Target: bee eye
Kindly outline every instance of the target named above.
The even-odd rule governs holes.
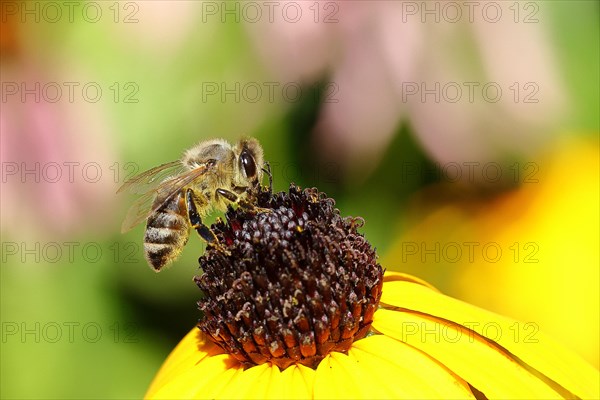
[[[256,165],[254,159],[248,152],[245,151],[241,153],[240,158],[240,166],[244,173],[247,178],[252,178],[256,176]]]

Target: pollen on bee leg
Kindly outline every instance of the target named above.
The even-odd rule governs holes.
[[[363,223],[358,219],[341,217],[332,199],[314,189],[301,190],[292,184],[288,192],[274,193],[265,189],[256,194],[256,207],[271,211],[267,213],[254,213],[241,207],[227,210],[225,222],[217,221],[211,228],[223,250],[209,244],[206,252],[199,260],[203,274],[194,280],[206,296],[197,303],[204,316],[199,322],[199,327],[217,344],[247,366],[269,362],[283,369],[294,364],[301,364],[313,368],[331,351],[347,352],[353,342],[367,335],[380,300],[383,281],[383,270],[376,260],[376,252],[357,230]]]

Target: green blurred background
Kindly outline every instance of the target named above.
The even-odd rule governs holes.
[[[48,2],[2,0],[1,61],[2,98],[0,119],[2,147],[1,398],[120,398],[141,397],[164,358],[200,316],[194,304],[201,294],[191,280],[205,245],[193,236],[176,265],[156,275],[146,266],[142,251],[143,225],[122,236],[119,225],[134,198],[113,194],[129,175],[178,158],[182,151],[201,140],[219,136],[235,142],[242,135],[258,137],[273,168],[275,189],[285,190],[290,182],[319,188],[335,198],[342,214],[365,217],[364,235],[377,247],[384,268],[409,272],[431,281],[446,293],[521,320],[534,322],[598,367],[598,261],[599,3],[591,1],[477,2],[472,14],[462,3],[423,2],[249,2],[150,1]],[[443,254],[449,243],[494,243],[504,251],[499,260]],[[480,168],[489,163],[503,175],[497,179]],[[468,87],[475,87],[473,100],[468,97]],[[469,177],[467,165],[477,165]]]

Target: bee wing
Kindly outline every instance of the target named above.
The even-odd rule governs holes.
[[[129,209],[121,227],[121,233],[125,233],[140,223],[144,220],[151,214],[153,202],[156,194],[155,190],[151,190],[139,197],[132,205]]]
[[[130,193],[143,194],[150,192],[162,183],[167,177],[172,176],[179,175],[183,167],[180,161],[175,161],[163,164],[146,171],[126,180],[122,186],[118,189],[117,194],[126,191]]]
[[[154,189],[148,191],[135,201],[129,210],[121,228],[122,233],[129,230],[146,219],[153,213],[168,199],[176,193],[180,191],[184,188],[202,177],[208,169],[205,164],[192,170],[174,177],[168,178],[162,182]],[[161,201],[156,202],[155,199],[160,199]]]

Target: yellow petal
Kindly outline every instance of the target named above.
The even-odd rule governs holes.
[[[393,271],[385,271],[384,278],[384,283],[396,281],[410,282],[422,285],[427,287],[435,291],[439,292],[439,290],[432,285],[426,281],[415,276],[409,274]]]
[[[153,398],[158,390],[164,385],[169,383],[174,378],[197,365],[204,359],[210,356],[219,354],[223,351],[204,336],[197,328],[193,328],[180,342],[171,353],[165,361],[151,384],[146,394],[146,398]]]
[[[282,390],[278,397],[284,399],[303,399],[312,398],[314,383],[315,372],[313,369],[300,365],[295,365],[289,367],[283,371],[282,371],[280,376],[281,382]]]
[[[273,367],[269,364],[262,364],[246,369],[241,373],[236,375],[234,379],[230,382],[218,396],[218,398],[229,399],[235,398],[256,399],[262,399],[266,398],[268,387],[268,385],[272,384],[271,379],[272,373],[271,369],[278,367]]]
[[[284,388],[281,370],[276,366],[267,364],[269,367],[267,371],[269,375],[265,375],[265,386],[266,390],[265,395],[261,398],[268,399],[279,399],[283,398]]]
[[[323,399],[364,398],[364,395],[361,395],[361,389],[358,383],[352,379],[345,369],[334,359],[329,355],[323,359],[317,368],[315,379],[314,394],[314,399]]]
[[[395,340],[384,335],[374,335],[355,342],[349,352],[349,356],[356,358],[360,365],[360,371],[356,371],[372,386],[376,387],[378,391],[374,391],[372,398],[404,398],[408,399],[421,398],[433,399],[462,398],[473,398],[467,383],[427,355],[404,343]]]
[[[355,342],[347,355],[335,352],[326,357],[318,366],[315,379],[314,398],[321,399],[364,399],[385,398],[406,399],[425,398],[430,399],[441,398],[473,398],[466,383],[423,353],[393,339],[380,335],[375,335]]]
[[[522,323],[493,313],[449,297],[434,292],[422,286],[399,281],[395,281],[384,285],[382,304],[387,304],[430,315],[445,320],[452,321],[472,330],[478,334],[497,343],[524,363],[544,375],[549,382],[554,382],[581,398],[599,398],[599,373],[583,360],[540,332],[535,331],[536,325],[532,323]],[[379,311],[375,313],[376,320],[386,314]]]
[[[227,355],[219,354],[211,357],[206,357],[200,362],[190,368],[180,369],[177,374],[173,376],[153,393],[146,396],[149,398],[159,399],[194,398],[207,398],[207,391],[206,387],[210,387],[215,380],[224,378],[227,374],[231,375],[236,372],[236,368],[231,366],[231,357]]]
[[[467,381],[489,398],[518,399],[539,399],[560,398],[557,393],[518,364],[497,351],[494,347],[472,335],[464,328],[457,328],[449,324],[445,325],[411,313],[386,310],[378,310],[373,325],[377,330],[415,347],[433,357]]]
[[[312,397],[312,391],[314,376],[314,370],[303,366],[291,366],[282,372],[275,366],[267,363],[261,365],[252,367],[240,372],[236,373],[219,392],[207,397],[214,398],[230,399],[234,398],[257,399],[304,399]]]

